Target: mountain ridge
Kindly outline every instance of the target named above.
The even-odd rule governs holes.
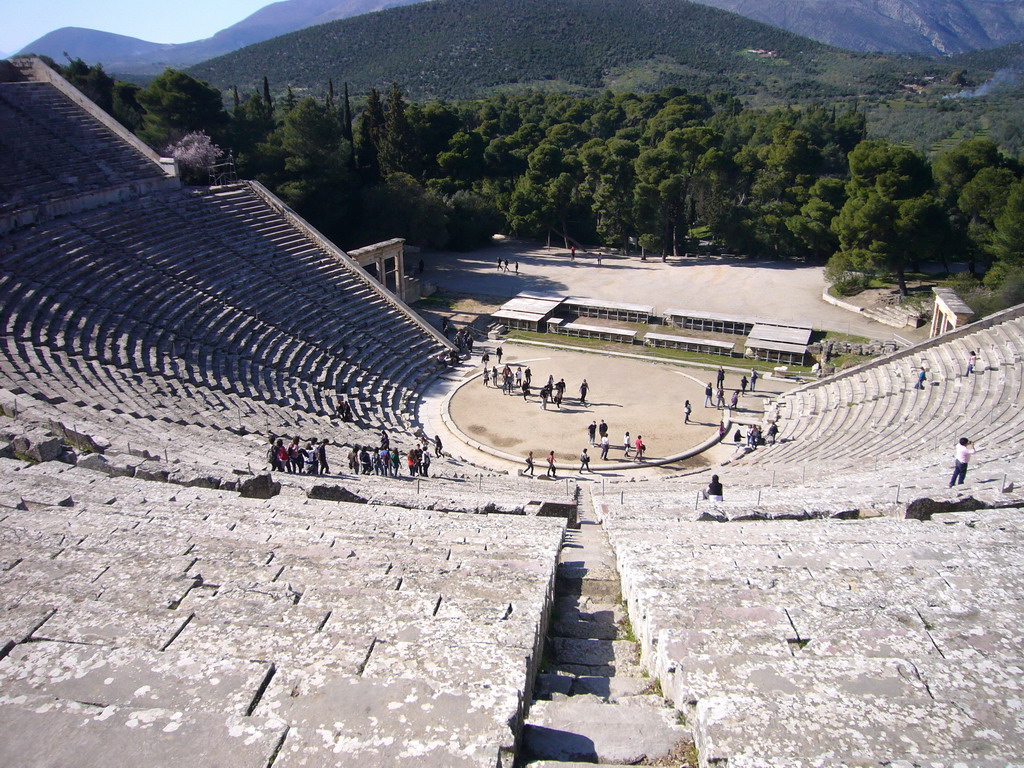
[[[1001,46],[1024,39],[1024,5],[1017,0],[696,0],[703,3],[786,29],[830,45],[863,52],[876,51],[892,53],[955,54]]]
[[[157,74],[167,67],[184,67],[306,27],[420,1],[416,0],[283,0],[263,7],[236,23],[219,31],[209,38],[179,44],[159,43],[83,27],[63,27],[46,34],[22,48],[19,54],[44,55],[61,61],[66,53],[71,59],[80,58],[90,64],[102,63],[106,70],[134,74]]]

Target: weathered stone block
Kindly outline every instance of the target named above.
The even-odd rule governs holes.
[[[307,496],[311,499],[366,504],[367,500],[343,487],[336,485],[315,485],[307,492]]]
[[[16,436],[12,442],[12,446],[15,454],[30,461],[43,462],[52,461],[58,458],[63,452],[64,446],[61,440],[50,433],[39,428]]]
[[[269,499],[279,494],[281,489],[281,484],[274,481],[269,473],[259,474],[242,481],[239,487],[239,492],[242,497],[248,498]]]

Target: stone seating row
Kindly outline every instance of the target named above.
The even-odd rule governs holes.
[[[21,207],[61,197],[79,194],[86,190],[117,185],[128,181],[161,178],[164,174],[160,167],[120,140],[53,87],[44,83],[19,82],[0,84],[0,143],[4,149],[0,163],[0,187],[6,200],[15,199],[14,207]]]
[[[432,363],[426,363],[419,369],[405,365],[409,359],[421,359],[420,355],[436,346],[410,323],[406,322],[394,334],[394,341],[408,353],[400,356],[389,352],[390,345],[382,344],[376,346],[369,360],[384,375],[372,380],[375,385],[390,385],[399,389],[407,383],[416,383],[432,370]],[[128,317],[122,317],[120,328],[126,323],[130,326],[130,315],[166,316],[168,312],[179,327],[169,330],[176,331],[178,336],[184,336],[190,329],[203,328],[203,323],[233,327],[238,325],[211,316],[211,312],[224,314],[225,310],[218,297],[205,296],[201,293],[190,292],[182,285],[179,293],[180,301],[176,302],[165,294],[161,299],[161,305],[155,308],[144,303],[139,308],[119,307],[127,310]],[[257,343],[256,352],[265,346],[275,349],[290,349],[293,353],[289,360],[298,370],[291,373],[303,381],[318,379],[330,389],[336,389],[346,392],[355,397],[367,396],[374,399],[377,404],[383,405],[396,398],[389,392],[384,392],[375,398],[373,391],[364,393],[358,383],[354,387],[346,380],[323,370],[324,354],[317,355],[317,365],[313,366],[312,347],[306,347],[310,350],[300,355],[302,343],[289,340],[286,336],[271,344],[267,339]],[[66,341],[81,337],[95,339],[96,333],[80,333],[78,328],[64,329],[54,325],[54,317],[81,322],[83,328],[89,328],[91,323],[74,314],[74,305],[70,314],[54,315],[45,313],[35,322],[26,319],[28,313],[18,313],[19,303],[13,300],[8,306],[8,313],[17,313],[14,319],[8,318],[7,328],[20,335],[30,335],[36,342],[42,342],[44,337],[51,343],[62,339]],[[107,293],[123,293],[128,296],[140,296],[144,298],[151,293],[159,293],[156,287],[149,291],[136,291],[131,289],[138,287],[138,277],[134,274],[111,276],[110,280],[98,281]],[[31,300],[43,292],[25,288],[21,297],[28,308],[39,307]],[[391,381],[387,375],[389,361],[410,380]],[[164,305],[170,307],[177,303],[180,308],[194,306],[198,315],[191,316],[172,310],[163,310]],[[174,333],[171,341],[161,341],[163,358],[175,352]],[[348,372],[369,381],[368,368],[361,373],[358,366],[346,365]],[[74,290],[73,285],[61,283],[61,295]],[[258,387],[257,392],[280,391],[282,387]],[[339,358],[328,356],[336,368],[342,362]],[[242,340],[235,336],[227,342],[238,346]],[[236,381],[245,379],[245,375],[232,377]],[[122,276],[126,282],[122,285],[116,281]],[[135,365],[145,367],[141,361],[134,360]],[[323,410],[323,405],[314,406],[313,410]],[[78,278],[71,272],[72,284]],[[85,353],[97,354],[97,350],[91,349]],[[119,348],[124,349],[136,345],[128,344]],[[183,345],[184,350],[192,349],[191,345]],[[22,265],[22,273],[31,267]],[[261,379],[258,374],[251,377],[257,381]],[[386,408],[382,414],[386,417],[390,415]],[[9,283],[6,287],[13,292],[13,286]],[[205,367],[199,364],[198,369],[203,372]],[[109,317],[112,311],[106,310],[105,314]],[[161,285],[155,280],[149,280],[156,285]],[[259,320],[249,324],[259,325]],[[114,359],[123,364],[127,361]],[[217,333],[216,326],[212,332]]]
[[[512,750],[532,674],[536,669],[562,526],[561,522],[494,516],[468,516],[277,498],[268,502],[235,499],[204,489],[176,489],[174,496],[160,494],[161,486],[116,477],[90,481],[85,470],[69,468],[62,473],[96,499],[62,507],[31,501],[39,479],[53,480],[54,466],[11,468],[4,459],[0,536],[4,541],[0,723],[36,734],[50,763],[94,764],[113,745],[154,765],[179,757],[208,764],[257,765],[337,762],[341,750],[348,764],[398,764],[414,753],[417,763],[430,766],[494,765]],[[0,743],[4,764],[37,764],[40,747],[23,740],[4,739]],[[12,495],[28,500],[26,510],[6,504]]]
[[[1013,763],[1021,750],[1020,719],[1011,701],[1022,682],[1019,623],[1024,615],[1016,595],[1019,589],[1024,513],[1020,509],[936,515],[931,522],[897,520],[737,523],[722,525],[667,520],[665,515],[634,512],[621,517],[611,506],[603,511],[632,622],[642,647],[644,664],[674,704],[687,714],[702,761],[743,765],[956,764],[995,766]]]
[[[984,358],[973,376],[963,376],[967,349],[984,350],[994,344],[993,339],[1019,336],[1024,330],[1019,318],[924,350],[919,356],[902,358],[868,367],[854,376],[846,377],[785,396],[786,417],[780,425],[785,442],[755,455],[757,460],[780,465],[793,461],[846,462],[850,465],[875,456],[897,457],[921,450],[942,449],[967,431],[980,436],[992,431],[994,439],[1019,441],[1024,431],[1020,409],[1024,368],[1008,354],[997,366]],[[929,373],[924,391],[913,388],[922,365]]]

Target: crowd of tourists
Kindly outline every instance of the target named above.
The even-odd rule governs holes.
[[[429,477],[432,460],[443,456],[443,445],[439,434],[432,440],[422,432],[410,449],[404,450],[392,445],[390,436],[386,429],[381,428],[377,445],[351,445],[346,459],[349,472],[356,475],[376,475],[398,477],[404,464],[410,476]],[[271,470],[291,474],[332,475],[327,455],[328,439],[309,440],[304,448],[299,437],[294,437],[286,447],[283,438],[272,439],[267,458]]]

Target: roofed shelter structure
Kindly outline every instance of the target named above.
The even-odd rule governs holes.
[[[934,338],[957,328],[969,322],[974,315],[974,311],[951,289],[940,287],[932,287],[935,298],[932,320],[929,337]]]

